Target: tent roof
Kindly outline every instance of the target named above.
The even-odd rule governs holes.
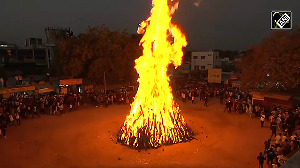
[[[266,98],[270,98],[282,100],[289,100],[292,96],[293,95],[282,93],[269,93],[258,91],[252,91],[249,93],[253,95],[253,97]]]
[[[293,155],[295,156],[293,156],[282,166],[280,167],[283,168],[299,168],[300,162],[300,151],[298,151],[298,152]]]

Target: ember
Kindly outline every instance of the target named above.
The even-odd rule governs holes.
[[[143,47],[143,55],[135,61],[136,65],[135,68],[139,74],[139,87],[133,103],[131,105],[131,110],[117,136],[118,142],[137,149],[146,148],[155,148],[165,144],[173,144],[188,141],[192,139],[192,132],[188,127],[180,113],[179,107],[175,104],[169,83],[169,78],[167,74],[168,65],[172,63],[177,67],[181,65],[183,53],[182,48],[186,46],[187,42],[185,36],[176,25],[171,23],[172,17],[173,14],[178,7],[178,1],[176,2],[168,0],[152,0],[152,6],[151,15],[147,20],[142,22],[138,30],[138,33],[144,33],[144,35],[140,42]]]

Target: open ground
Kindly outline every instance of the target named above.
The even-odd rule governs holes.
[[[82,106],[79,110],[72,112],[67,112],[63,117],[55,116],[42,115],[40,119],[28,119],[22,120],[21,126],[13,126],[8,128],[7,133],[7,139],[0,139],[0,167],[7,168],[13,167],[48,168],[66,168],[70,167],[74,168],[119,167],[174,167],[233,168],[248,168],[258,167],[257,154],[264,149],[263,143],[270,136],[270,132],[269,128],[260,128],[260,121],[256,118],[250,118],[248,115],[227,113],[224,112],[224,105],[220,105],[217,100],[210,99],[209,107],[204,107],[202,101],[195,104],[178,102],[186,122],[197,134],[192,142],[181,143],[168,146],[163,146],[157,149],[153,149],[137,151],[116,142],[116,135],[125,120],[126,115],[129,114],[130,105],[114,105],[107,108],[101,107],[96,108],[86,105]]]

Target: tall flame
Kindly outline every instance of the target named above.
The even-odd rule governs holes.
[[[144,33],[144,35],[140,42],[143,47],[143,55],[138,58],[135,62],[136,64],[135,68],[139,74],[139,87],[133,103],[131,105],[131,110],[129,115],[127,116],[123,126],[120,131],[118,137],[118,141],[122,142],[127,145],[137,148],[159,147],[162,144],[169,144],[181,142],[190,139],[190,133],[184,120],[179,113],[179,107],[174,103],[171,88],[169,85],[169,78],[167,74],[168,65],[172,63],[177,67],[181,65],[183,53],[182,48],[186,46],[187,42],[185,36],[177,26],[171,23],[173,13],[178,8],[178,4],[168,0],[152,0],[152,6],[151,15],[147,20],[142,22],[138,30],[138,33]]]

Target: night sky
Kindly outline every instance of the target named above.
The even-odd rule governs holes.
[[[88,26],[95,26],[104,24],[114,30],[118,29],[122,30],[127,29],[129,33],[136,33],[137,27],[140,22],[148,17],[151,7],[151,0],[0,0],[0,41],[5,41],[11,43],[24,44],[25,38],[32,37],[40,37],[45,38],[44,31],[44,27],[71,27],[75,34],[85,31]],[[293,26],[300,25],[300,0],[197,0],[180,0],[179,9],[173,18],[176,23],[180,24],[186,34],[189,44],[187,49],[194,50],[211,50],[215,49],[234,50],[245,50],[250,46],[259,43],[264,37],[268,37],[271,33],[270,26],[270,14],[271,10],[292,10],[293,14]],[[199,6],[194,3],[198,2]]]

